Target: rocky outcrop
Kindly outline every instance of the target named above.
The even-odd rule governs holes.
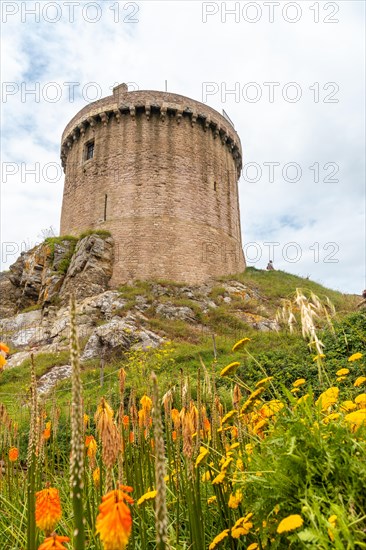
[[[235,280],[213,281],[197,286],[190,286],[160,282],[138,283],[133,287],[126,286],[125,293],[107,288],[112,274],[113,256],[113,238],[92,233],[78,240],[71,237],[49,239],[32,250],[22,254],[8,272],[0,275],[0,289],[2,293],[0,305],[0,339],[8,344],[14,351],[10,356],[5,368],[17,367],[32,354],[53,353],[68,349],[70,332],[69,325],[69,298],[72,293],[76,299],[76,319],[83,361],[124,353],[131,349],[141,348],[145,349],[159,347],[172,332],[167,327],[175,321],[191,325],[188,331],[212,330],[211,321],[226,323],[225,312],[259,331],[278,330],[278,325],[267,309],[266,300],[253,288]],[[50,371],[44,382],[48,392],[59,376],[68,376],[68,364],[61,369]],[[26,306],[26,311],[15,313]]]
[[[51,369],[46,373],[38,380],[37,385],[38,392],[41,396],[46,394],[50,392],[56,385],[60,381],[64,379],[70,378],[72,373],[72,367],[69,365],[65,365],[63,366],[56,366]]]
[[[27,252],[22,253],[16,262],[10,268],[10,272],[9,279],[11,283],[17,290],[18,295],[16,305],[17,309],[20,310],[39,304],[43,305],[46,302],[50,302],[55,299],[59,292],[63,282],[67,268],[67,263],[72,255],[76,240],[65,239],[56,242],[46,241]]]
[[[170,302],[157,305],[156,310],[157,315],[161,316],[167,319],[176,320],[176,319],[183,320],[189,322],[195,322],[195,315],[193,309],[186,306],[175,306]]]
[[[72,258],[60,291],[60,298],[64,302],[69,299],[70,294],[74,294],[76,299],[82,299],[89,296],[94,296],[104,291],[108,288],[109,281],[112,275],[113,255],[113,239],[110,237],[105,239],[93,234],[79,241],[74,254]]]
[[[83,353],[81,359],[83,361],[96,357],[108,356],[111,353],[117,351],[125,352],[131,349],[140,349],[155,348],[159,346],[163,343],[164,339],[141,325],[141,319],[146,321],[147,319],[140,315],[139,317],[130,314],[123,318],[115,317],[109,322],[95,329],[92,334],[86,345]]]
[[[20,311],[37,305],[43,309],[53,304],[59,305],[67,303],[72,292],[78,300],[90,296],[94,296],[107,290],[112,273],[113,257],[113,240],[110,236],[106,238],[96,234],[91,234],[79,240],[71,237],[48,239],[43,243],[26,252],[22,253],[15,263],[11,266],[9,272],[0,274],[0,288],[2,299],[0,306],[0,317],[8,317]]]
[[[17,302],[19,294],[18,289],[11,283],[8,272],[2,272],[0,275],[0,318],[9,317],[15,314],[17,310]]]

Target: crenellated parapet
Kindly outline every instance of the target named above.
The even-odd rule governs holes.
[[[239,137],[231,123],[216,111],[208,106],[184,96],[166,92],[142,91],[128,92],[124,84],[114,88],[113,95],[102,99],[91,104],[82,109],[70,122],[66,127],[62,136],[61,151],[61,159],[63,167],[65,168],[69,151],[78,140],[83,138],[89,126],[93,129],[99,125],[105,127],[113,121],[119,124],[124,116],[129,116],[133,120],[142,116],[149,120],[155,115],[164,123],[168,117],[174,117],[178,126],[180,126],[183,118],[188,118],[192,127],[199,125],[204,132],[212,132],[214,139],[220,139],[223,146],[228,148],[233,157],[239,174],[242,166],[242,151]]]

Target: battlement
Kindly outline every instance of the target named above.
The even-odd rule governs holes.
[[[234,128],[226,118],[210,107],[184,96],[166,92],[144,91],[127,92],[126,85],[122,84],[114,89],[114,94],[84,107],[69,123],[62,134],[61,159],[64,168],[68,153],[74,142],[83,137],[88,127],[94,128],[98,124],[105,126],[114,118],[120,124],[121,116],[129,115],[132,119],[144,115],[148,121],[152,114],[157,114],[163,123],[167,117],[175,117],[178,126],[183,117],[189,117],[192,127],[196,124],[201,125],[204,132],[211,131],[215,139],[219,138],[224,146],[225,144],[231,152],[240,174],[242,163],[242,151],[239,137]]]

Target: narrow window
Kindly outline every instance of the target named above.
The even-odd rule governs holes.
[[[218,182],[214,181],[214,191],[217,191],[217,183]]]
[[[85,160],[89,160],[93,158],[94,156],[94,140],[89,142],[88,142],[85,147]]]
[[[108,196],[109,195],[105,194],[104,203],[104,221],[106,221],[107,217],[107,204]]]

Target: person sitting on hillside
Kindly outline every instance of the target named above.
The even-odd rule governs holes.
[[[362,293],[362,297],[363,299],[357,304],[357,308],[359,308],[366,309],[366,288]]]
[[[273,261],[271,259],[267,265],[266,270],[275,270],[273,265]]]

